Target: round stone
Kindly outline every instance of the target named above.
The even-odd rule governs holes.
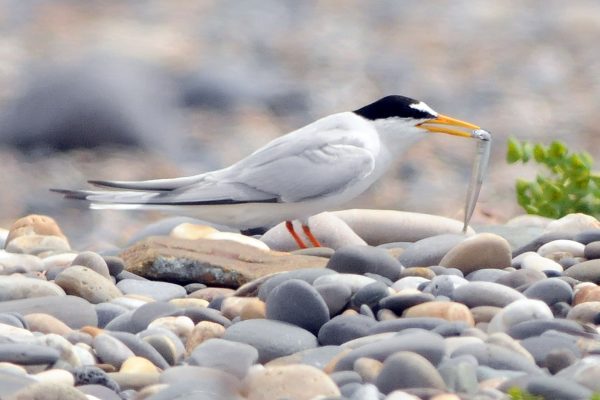
[[[205,341],[193,350],[188,360],[189,364],[194,365],[211,368],[218,369],[236,376],[241,379],[245,376],[251,366],[257,362],[258,358],[258,352],[255,348],[248,344],[213,338]]]
[[[175,334],[182,342],[186,342],[192,331],[195,325],[193,321],[189,317],[185,316],[164,316],[166,317],[161,317],[154,320],[149,324],[147,329],[163,329],[171,332]]]
[[[303,328],[316,335],[323,324],[329,321],[329,310],[325,302],[318,292],[314,287],[302,280],[293,279],[284,282],[277,286],[269,295],[266,301],[266,315],[268,319],[277,320],[290,323],[299,327]]]
[[[581,358],[581,353],[576,344],[576,340],[562,336],[554,336],[545,335],[541,336],[530,337],[522,340],[521,339],[520,344],[528,353],[532,355],[537,365],[542,367],[547,357],[552,351],[560,350],[569,352],[576,358]]]
[[[439,301],[432,301],[413,306],[405,310],[402,316],[406,318],[425,317],[430,317],[441,318],[450,321],[461,321],[472,327],[475,325],[474,319],[468,307],[463,304],[455,302]]]
[[[484,268],[494,268],[501,269],[510,267],[511,263],[511,251],[509,242],[500,236],[488,233],[482,233],[469,237],[454,247],[444,256],[440,262],[441,266],[452,268],[456,268],[467,274],[473,271]]]
[[[584,254],[585,245],[576,241],[572,240],[566,240],[555,240],[547,243],[541,246],[537,251],[538,255],[545,257],[553,253],[562,252],[570,253],[574,257],[582,257]]]
[[[583,256],[588,259],[599,259],[600,257],[600,241],[593,241],[595,242],[591,242],[584,246],[584,254],[582,255],[575,255],[574,253],[574,256]]]
[[[323,325],[319,331],[319,342],[323,345],[339,345],[351,340],[368,335],[369,333],[369,329],[377,323],[377,321],[369,317],[362,315],[340,315],[335,317]]]
[[[342,283],[335,282],[333,283],[326,283],[315,285],[315,288],[319,293],[325,302],[329,310],[330,317],[334,316],[341,312],[351,299],[352,292],[350,287]]]
[[[33,332],[40,332],[45,334],[52,333],[64,336],[71,332],[73,330],[64,323],[51,315],[43,313],[32,313],[25,316],[24,318],[27,323],[29,330]]]
[[[545,332],[553,330],[560,332],[564,332],[575,336],[579,336],[583,334],[584,330],[582,326],[576,322],[565,319],[541,320],[538,319],[534,320],[521,322],[510,327],[507,333],[512,337],[519,340],[534,336],[540,336]]]
[[[380,275],[393,280],[397,280],[402,270],[402,265],[385,250],[380,248],[367,246],[347,246],[337,250],[329,260],[326,268],[342,273],[348,273],[362,275],[366,273],[372,273]]]
[[[592,285],[590,286],[585,286],[578,289],[573,300],[573,305],[579,304],[592,301],[600,301],[600,286]]]
[[[427,359],[420,355],[412,352],[400,351],[387,358],[383,364],[383,368],[377,377],[375,383],[379,390],[383,393],[387,394],[397,389],[412,388],[434,388],[442,390],[447,388],[441,376],[437,370]]]
[[[591,301],[576,305],[568,312],[567,317],[569,320],[573,320],[585,324],[596,324],[598,316],[600,313],[600,301]]]
[[[423,293],[414,289],[407,289],[392,295],[381,299],[379,303],[379,308],[388,309],[399,315],[406,309],[419,304],[434,300],[434,296],[429,293]]]
[[[450,298],[452,297],[455,288],[469,282],[467,280],[459,276],[453,275],[442,275],[434,277],[424,290],[424,292],[430,293],[436,296],[444,296]]]
[[[477,282],[470,282],[460,286],[455,289],[452,296],[452,300],[464,304],[470,308],[480,306],[487,306],[504,307],[513,302],[518,300],[525,299],[525,296],[516,290],[501,284],[490,282],[479,281]]]
[[[306,330],[290,324],[274,320],[267,320],[253,319],[251,320],[241,321],[232,325],[226,329],[223,339],[249,344],[257,349],[259,354],[259,362],[264,363],[276,358],[292,354],[304,350],[317,347],[317,339],[313,334]]]
[[[600,259],[595,259],[593,260],[585,261],[574,265],[567,269],[563,274],[567,276],[576,279],[580,281],[584,281],[593,282],[597,284],[600,283]]]
[[[151,397],[152,400],[168,400],[179,399],[198,400],[221,399],[242,400],[240,393],[240,381],[234,376],[228,373],[215,369],[203,367],[187,365],[183,365],[174,367],[162,372],[160,376],[160,382],[169,386]]]
[[[186,343],[186,351],[189,355],[198,345],[209,339],[216,338],[221,338],[225,332],[225,328],[221,325],[214,322],[208,321],[201,321],[195,326]]]
[[[73,266],[77,265],[87,267],[92,270],[96,272],[106,278],[109,279],[111,275],[107,264],[103,257],[96,253],[89,251],[84,251],[86,252],[79,253],[76,258],[72,261],[71,265]]]
[[[95,366],[85,366],[77,367],[72,370],[71,371],[75,379],[75,386],[93,384],[104,386],[116,392],[120,392],[120,387],[113,379],[108,376],[108,374],[101,369]]]
[[[540,256],[536,253],[532,253],[524,257],[521,261],[521,269],[531,269],[536,270],[542,272],[551,271],[561,273],[563,272],[563,267],[557,262],[545,257]]]
[[[359,289],[369,284],[376,282],[375,279],[370,277],[356,274],[346,274],[334,273],[332,274],[324,275],[319,277],[315,279],[313,284],[315,287],[324,284],[339,284],[348,286],[351,289],[352,293],[356,293]]]
[[[169,367],[168,363],[156,349],[138,336],[128,332],[109,332],[110,336],[115,338],[121,342],[137,356],[144,358],[151,362],[154,365],[162,369],[165,369]]]
[[[546,228],[547,232],[554,232],[569,233],[573,235],[593,229],[600,229],[600,222],[592,216],[580,213],[572,213],[549,223]]]
[[[245,303],[240,312],[240,317],[242,320],[253,319],[262,319],[266,318],[266,304],[262,301],[256,297],[253,297],[252,301]]]
[[[329,376],[319,369],[308,365],[297,364],[286,366],[275,366],[257,369],[250,371],[244,382],[244,391],[247,395],[247,400],[265,400],[289,398],[292,399],[309,399],[321,397],[337,397],[341,394],[336,384]]]
[[[61,237],[66,240],[66,238],[58,225],[54,219],[48,216],[31,214],[25,217],[23,217],[14,222],[10,228],[5,243],[7,245],[13,240],[18,237],[34,235],[49,236],[54,236]]]
[[[542,272],[535,269],[521,269],[519,270],[513,271],[496,279],[495,283],[507,286],[511,288],[517,288],[530,285],[535,282],[546,279],[546,275]]]
[[[526,289],[523,293],[527,298],[541,300],[550,306],[556,303],[561,302],[571,303],[573,296],[573,291],[570,285],[560,278],[550,278],[548,279],[539,281],[534,283]]]
[[[185,288],[179,285],[167,282],[134,280],[135,279],[125,279],[117,282],[117,288],[120,289],[123,294],[132,294],[146,296],[152,298],[157,301],[167,301],[176,298],[184,298],[187,294]]]
[[[388,286],[383,283],[379,282],[375,282],[365,286],[360,289],[352,296],[351,301],[351,305],[356,308],[360,308],[363,304],[371,308],[377,308],[380,300],[389,295],[389,290]]]
[[[260,300],[265,301],[272,290],[280,284],[291,279],[300,279],[312,285],[319,277],[326,275],[337,275],[334,271],[323,268],[308,268],[280,273],[268,278],[259,288],[258,296]]]
[[[505,370],[520,371],[537,374],[542,373],[531,359],[520,354],[506,347],[487,343],[471,343],[462,346],[455,350],[452,354],[453,359],[460,356],[471,356],[475,358],[480,366],[487,366],[497,370]]]
[[[131,316],[132,328],[133,332],[139,332],[147,328],[152,321],[156,319],[164,316],[181,315],[183,312],[173,305],[165,302],[151,302],[143,305],[136,309]]]
[[[524,300],[518,300],[508,305],[495,315],[488,325],[488,333],[501,332],[506,332],[511,327],[521,322],[535,320],[550,320],[554,318],[552,312],[546,303],[539,300],[522,299]]]
[[[24,315],[32,313],[43,313],[51,315],[63,322],[72,329],[78,329],[86,325],[97,326],[98,321],[96,313],[93,306],[87,301],[79,297],[66,295],[68,296],[47,296],[0,302],[0,313],[7,312],[15,312]]]
[[[96,304],[109,301],[118,297],[123,296],[121,292],[112,282],[96,272],[86,267],[80,266],[72,266],[61,272],[56,278],[55,283],[64,289],[66,293],[82,297],[91,303]]]

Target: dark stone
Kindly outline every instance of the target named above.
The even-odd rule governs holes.
[[[398,279],[402,270],[402,264],[389,254],[386,250],[379,248],[367,246],[349,246],[338,249],[329,260],[327,264],[327,269],[333,270],[342,273],[360,274],[373,273],[383,276],[394,281]]]
[[[351,299],[351,303],[352,307],[359,308],[363,305],[365,305],[372,309],[376,311],[378,307],[379,301],[389,295],[389,291],[388,286],[383,283],[379,282],[373,282],[373,283],[366,285],[361,288],[353,295]]]
[[[388,296],[381,299],[378,307],[388,309],[394,312],[395,314],[400,315],[407,309],[415,305],[435,300],[435,298],[432,294],[428,293],[411,293],[405,294],[405,293]]]
[[[82,385],[95,384],[104,386],[115,392],[119,392],[120,388],[116,381],[109,377],[108,374],[101,369],[97,367],[93,366],[81,366],[70,370],[74,377],[76,386]]]
[[[573,234],[566,232],[549,232],[543,234],[530,242],[512,252],[512,256],[513,258],[519,255],[528,251],[536,252],[541,246],[549,242],[556,240],[564,239],[573,240]]]
[[[326,269],[317,269],[312,268],[308,269],[302,269],[294,271],[283,272],[267,279],[260,287],[258,293],[259,300],[265,301],[273,289],[275,289],[279,284],[292,279],[297,279],[302,280],[312,285],[315,280],[321,276],[333,274],[336,272]]]
[[[573,290],[569,284],[558,278],[549,278],[549,279],[538,281],[529,286],[523,293],[527,298],[534,299],[538,299],[543,301],[550,306],[556,303],[561,302],[571,303],[573,296]]]
[[[362,315],[340,315],[335,317],[321,327],[318,335],[319,341],[321,345],[340,345],[346,342],[369,334],[369,329],[377,323],[377,321],[369,317]]]

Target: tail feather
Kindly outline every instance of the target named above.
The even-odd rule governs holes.
[[[158,192],[167,191],[172,191],[177,189],[197,182],[202,179],[202,175],[196,175],[194,176],[175,178],[138,181],[123,181],[101,180],[90,180],[87,182],[95,186],[112,188],[133,190],[140,191],[154,191]]]

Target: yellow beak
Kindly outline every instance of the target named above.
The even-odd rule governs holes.
[[[471,138],[473,130],[478,130],[480,127],[470,123],[439,114],[437,118],[425,122],[418,125],[420,127],[434,133],[443,133],[458,136]],[[467,131],[457,129],[453,129],[453,127],[468,129]]]

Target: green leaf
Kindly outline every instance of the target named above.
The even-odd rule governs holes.
[[[531,158],[533,154],[533,145],[529,142],[524,142],[522,148],[522,159],[524,163],[528,162]]]
[[[542,164],[547,157],[547,153],[544,147],[540,144],[535,144],[533,150],[533,154],[535,161]]]
[[[523,155],[523,151],[522,146],[515,138],[509,137],[507,144],[507,152],[506,159],[509,164],[514,163],[522,159]]]
[[[549,155],[553,158],[557,159],[561,158],[566,155],[568,151],[566,147],[562,142],[558,141],[553,141],[550,146],[549,151]]]

